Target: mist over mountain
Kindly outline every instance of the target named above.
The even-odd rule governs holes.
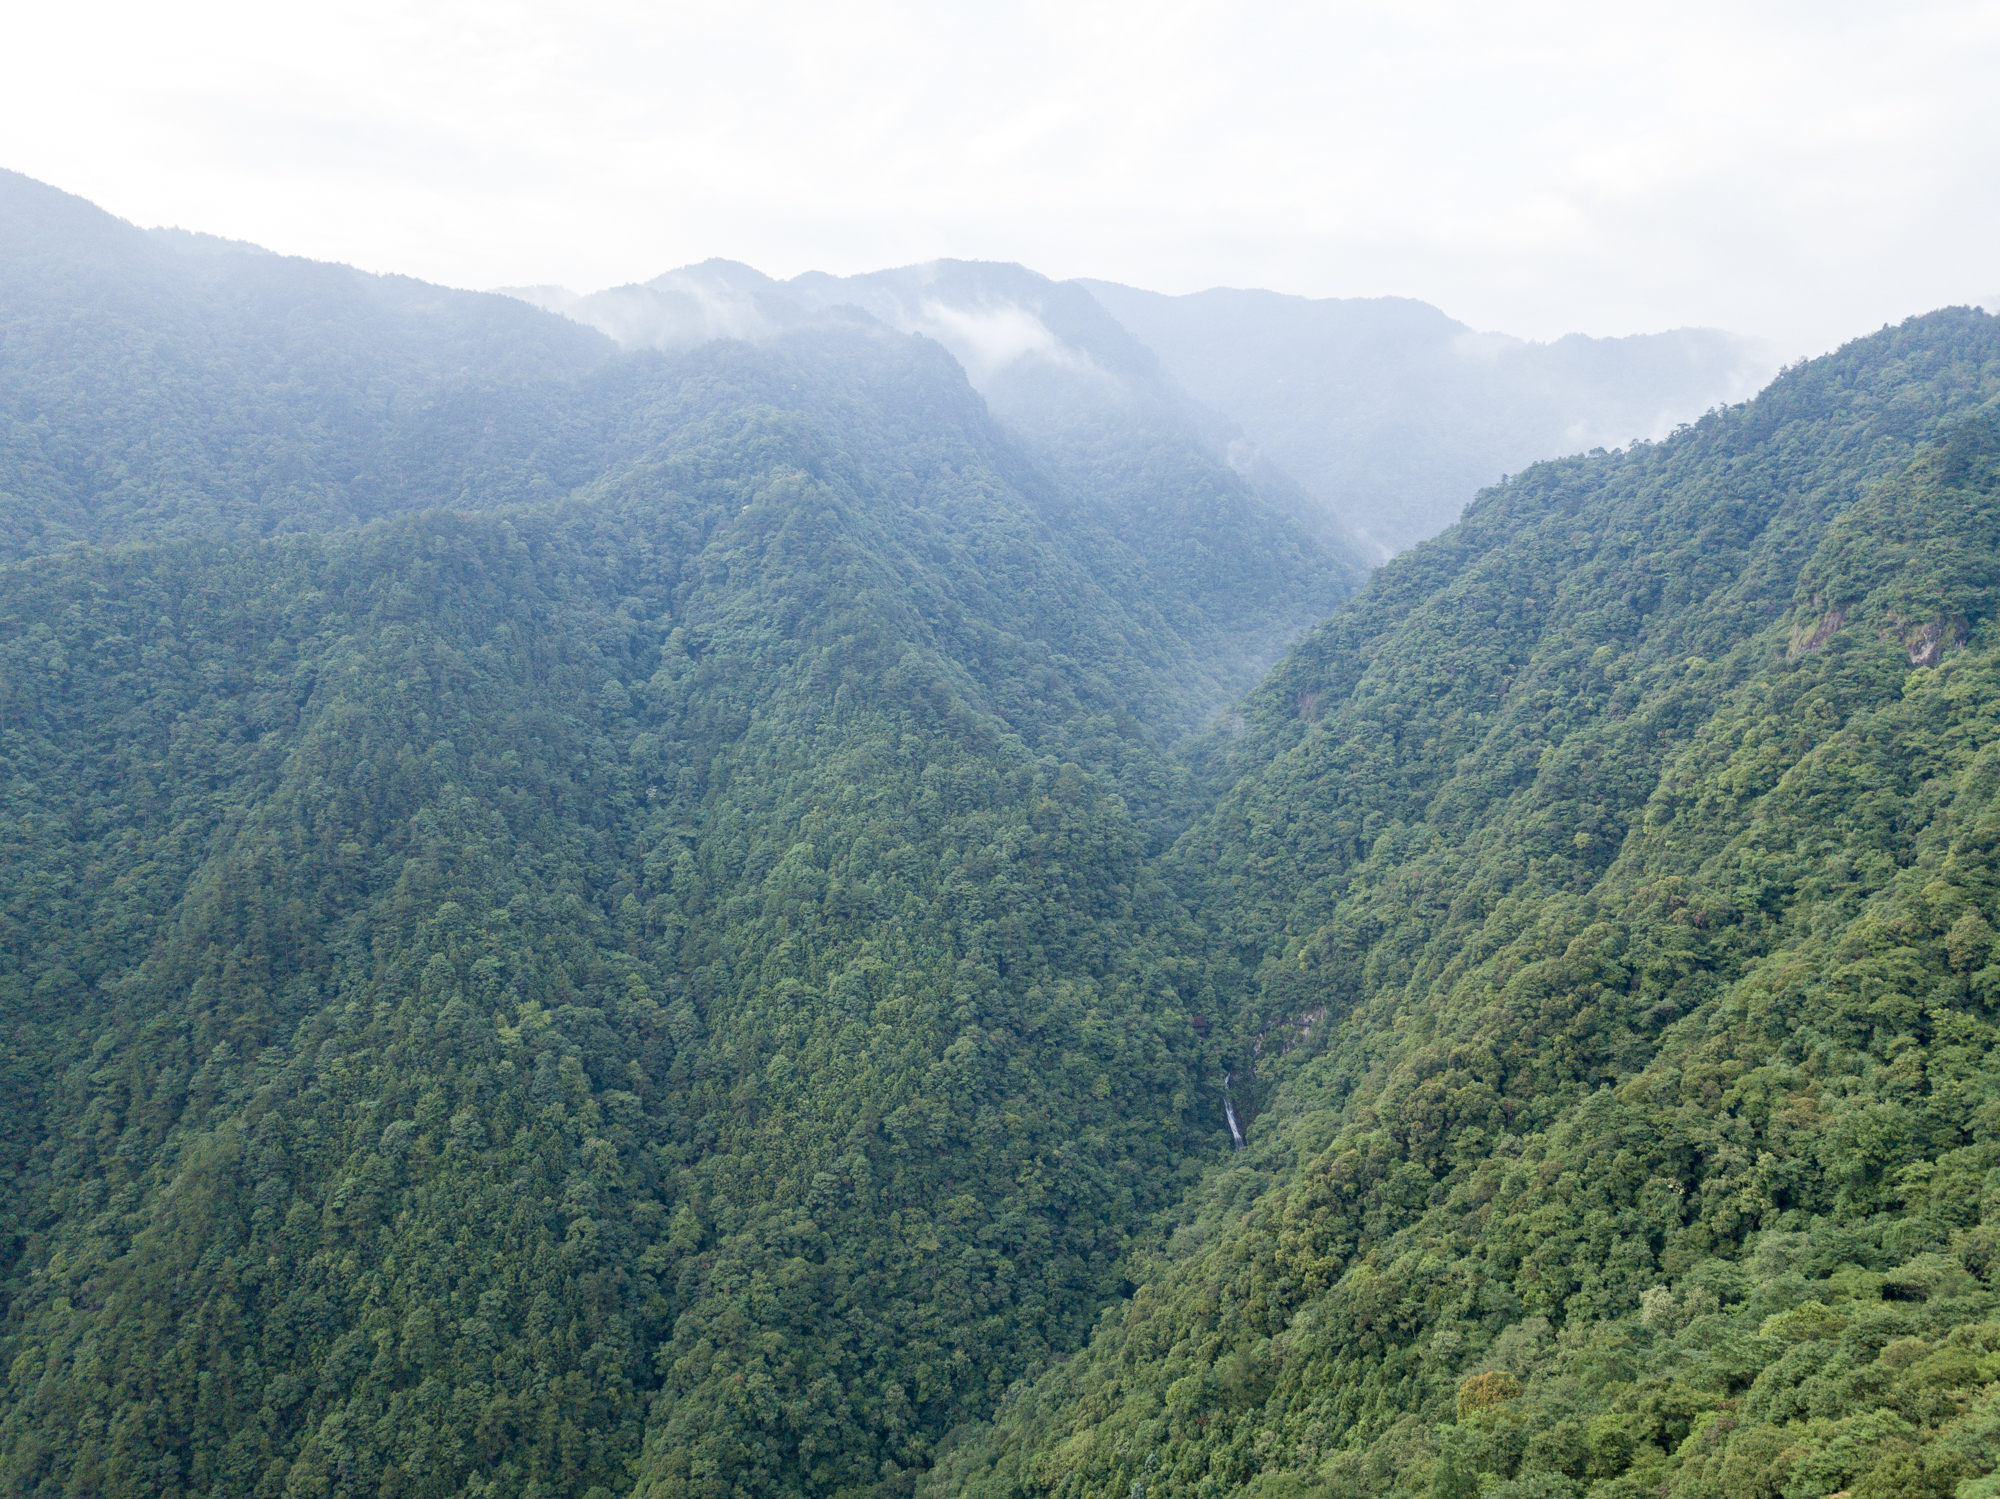
[[[1225,553],[1284,554],[1306,535],[1345,588],[1357,583],[1367,565],[1364,547],[1276,466],[1247,457],[1240,428],[1190,399],[1155,357],[1076,284],[1057,283],[1016,265],[954,261],[843,278],[810,272],[783,284],[735,262],[713,260],[634,285],[579,298],[550,288],[513,289],[509,293],[599,329],[633,350],[689,351],[725,337],[756,344],[857,323],[918,336],[949,351],[1002,427],[1021,438],[1049,480],[1078,511],[1111,515],[1117,546],[1144,555],[1155,570],[1171,571],[1196,597],[1233,570]],[[1238,649],[1244,671],[1267,665],[1269,630],[1298,627],[1291,623],[1253,622]],[[1162,509],[1161,496],[1180,497]]]
[[[735,262],[715,260],[663,274],[650,282],[579,296],[557,288],[508,288],[507,293],[598,329],[628,348],[688,349],[714,338],[762,339],[859,310],[899,331],[924,335],[948,348],[999,420],[1069,461],[1088,463],[1113,440],[1129,451],[1178,448],[1184,461],[1210,470],[1212,482],[1227,487],[1241,480],[1357,569],[1371,562],[1367,548],[1291,478],[1248,444],[1236,422],[1191,399],[1173,375],[1078,283],[1058,283],[1015,264],[951,261],[845,277],[810,272],[782,283]]]
[[[1458,349],[1449,320],[1419,304],[1306,304],[1154,298],[975,261],[781,283],[721,260],[606,293],[464,293],[121,221],[49,186],[0,174],[0,1486],[27,1499],[623,1499],[1992,1499],[2000,1462],[2000,318],[1952,307],[1870,334],[1656,440],[1532,461],[1364,579],[1358,539],[1200,372],[1202,339],[1277,412],[1286,367],[1341,371],[1361,344],[1313,328],[1379,318],[1382,402],[1351,415],[1389,471],[1380,510],[1417,535],[1413,494],[1486,442],[1547,443],[1558,409],[1622,413],[1729,369],[1722,345],[1654,339]]]
[[[1048,438],[1067,428],[1177,427],[1341,553],[1369,566],[1444,528],[1479,488],[1537,459],[1664,436],[1673,426],[1750,395],[1776,367],[1755,342],[1704,328],[1610,339],[1574,335],[1546,345],[1472,330],[1424,303],[1398,298],[1323,300],[1221,289],[1175,298],[1100,281],[1055,282],[1017,265],[953,261],[845,277],[809,272],[783,284],[734,262],[712,261],[584,297],[556,288],[513,288],[508,293],[601,330],[628,348],[686,349],[713,338],[761,338],[852,307],[946,345],[1003,422]]]
[[[551,286],[501,288],[502,293],[600,330],[625,348],[682,351],[716,339],[758,340],[811,322],[811,309],[779,283],[748,266],[718,258],[697,265],[668,272],[647,283],[621,286],[586,295]]]
[[[1755,342],[1708,328],[1615,338],[1574,335],[1544,344],[1473,330],[1424,303],[1403,298],[1310,299],[1271,292],[1216,289],[1175,298],[1096,280],[1080,283],[1152,350],[1195,398],[1225,414],[1379,560],[1449,526],[1476,491],[1538,459],[1659,438],[1715,406],[1743,401],[1775,372],[1776,362]]]
[[[919,402],[955,407],[991,465],[1149,619],[1174,611],[1155,642],[1194,631],[1221,652],[1182,665],[1206,682],[1199,700],[1212,709],[1242,688],[1301,630],[1354,586],[1361,570],[1230,470],[1164,395],[1100,453],[1051,424],[998,430],[956,364],[934,341],[910,339],[845,300],[820,306],[742,267],[715,261],[639,290],[683,320],[649,323],[624,356],[613,339],[500,294],[460,292],[293,259],[204,236],[138,230],[60,192],[10,173],[0,183],[7,375],[13,397],[0,428],[0,556],[47,551],[66,544],[220,534],[245,538],[347,526],[441,504],[481,510],[560,497],[650,457],[717,387],[794,412],[856,398],[891,369]],[[1243,585],[1275,567],[1292,580],[1274,591]],[[1095,476],[1081,487],[1063,476],[1080,463]],[[883,455],[910,434],[872,438]],[[854,390],[830,372],[851,361]],[[1180,588],[1151,586],[1164,573],[1182,579]]]

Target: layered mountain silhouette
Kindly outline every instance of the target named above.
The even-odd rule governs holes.
[[[1657,438],[1715,406],[1742,400],[1776,369],[1756,342],[1706,328],[1621,338],[1568,337],[1546,345],[1475,331],[1422,302],[1399,298],[1313,300],[1260,291],[1214,290],[1176,298],[1100,281],[1054,282],[1014,264],[950,261],[844,278],[812,272],[782,283],[735,262],[712,261],[583,298],[557,288],[519,288],[510,293],[603,331],[628,348],[689,348],[714,337],[761,338],[853,307],[947,346],[1003,422],[1035,431],[1065,424],[1175,423],[1340,551],[1369,566],[1448,526],[1476,490],[1539,458]]]

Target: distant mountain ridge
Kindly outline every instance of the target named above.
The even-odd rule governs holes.
[[[713,338],[762,338],[857,307],[890,326],[944,343],[1004,422],[1039,432],[1077,422],[1128,424],[1136,417],[1179,424],[1333,548],[1371,565],[1448,526],[1478,490],[1535,460],[1657,437],[1715,406],[1747,399],[1776,368],[1756,342],[1710,328],[1602,339],[1577,334],[1545,344],[1474,330],[1424,302],[1399,297],[1315,300],[1272,292],[1215,289],[1176,298],[1094,279],[1058,283],[1016,264],[951,260],[845,277],[812,271],[782,283],[738,262],[713,260],[584,297],[553,286],[502,290],[599,330],[628,348],[688,349]]]
[[[601,331],[629,350],[688,351],[720,338],[767,342],[803,330],[843,326],[855,320],[928,339],[947,349],[998,420],[1025,439],[1062,487],[1082,504],[1110,498],[1126,514],[1146,510],[1149,494],[1194,485],[1227,506],[1226,491],[1246,490],[1307,533],[1358,581],[1367,568],[1370,550],[1279,467],[1262,458],[1235,422],[1190,397],[1175,376],[1079,283],[1056,282],[1016,264],[951,260],[848,277],[811,272],[781,283],[742,263],[714,259],[637,284],[581,296],[551,287],[505,289],[512,295]],[[1156,527],[1122,534],[1125,544],[1154,549],[1175,544],[1172,532]],[[1181,575],[1198,578],[1207,568],[1200,548],[1181,550]]]
[[[1747,400],[1776,370],[1775,360],[1754,341],[1714,329],[1683,329],[1616,339],[1573,335],[1545,344],[1474,330],[1424,302],[1403,298],[1312,299],[1259,290],[1214,289],[1175,298],[1102,281],[1083,281],[1092,294],[1154,351],[1194,397],[1228,416],[1378,556],[1394,554],[1452,523],[1477,491],[1537,460],[1659,437],[1713,407]]]
[[[750,339],[797,327],[810,320],[807,309],[778,282],[742,263],[717,258],[666,273],[644,284],[630,284],[581,295],[558,286],[502,287],[498,292],[599,330],[627,349],[684,350],[720,338]]]
[[[857,396],[824,371],[851,360],[859,388],[884,359],[925,395],[906,438],[941,420],[973,420],[1000,449],[991,460],[1073,540],[1097,576],[1150,611],[1160,640],[1202,635],[1199,699],[1212,709],[1227,701],[1363,576],[1357,553],[1303,525],[1298,491],[1245,480],[1223,460],[1228,434],[1214,433],[1147,353],[1078,289],[1057,289],[1070,337],[1093,318],[1092,348],[1142,395],[1122,412],[1057,395],[1042,402],[1051,419],[993,427],[950,354],[823,286],[786,287],[746,266],[719,260],[572,303],[611,332],[525,305],[523,296],[463,291],[275,254],[256,246],[178,230],[144,230],[19,173],[0,176],[0,493],[0,560],[92,543],[219,535],[240,539],[349,527],[432,506],[482,510],[557,500],[679,440],[654,406],[680,379],[734,381],[741,397],[801,413]],[[986,403],[1019,418],[1028,407],[1003,391],[1035,392],[1033,370],[1006,370]],[[565,295],[544,287],[539,300],[563,307]]]
[[[766,339],[861,312],[892,329],[929,338],[949,349],[999,419],[1037,441],[1074,452],[1077,445],[1063,434],[1090,433],[1084,446],[1101,451],[1106,432],[1116,432],[1125,446],[1169,443],[1233,472],[1359,570],[1370,560],[1369,550],[1287,474],[1260,456],[1236,422],[1190,397],[1177,377],[1078,283],[1057,282],[1012,263],[948,260],[845,277],[812,271],[782,283],[738,262],[712,259],[655,278],[582,296],[558,287],[502,288],[502,292],[597,329],[629,349],[687,350],[717,338]]]

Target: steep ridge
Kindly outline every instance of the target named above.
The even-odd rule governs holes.
[[[1331,522],[1359,541],[1371,562],[1400,551],[1451,524],[1475,490],[1538,459],[1665,434],[1674,423],[1752,394],[1776,365],[1751,341],[1710,328],[1617,338],[1565,337],[1546,344],[1475,331],[1427,304],[1403,297],[1314,299],[1260,290],[1215,289],[1176,297],[1089,279],[1078,283],[1155,352],[1194,397],[1242,426],[1250,444],[1302,484]]]
[[[1993,790],[2000,722],[2000,322],[1964,309],[1930,315],[1789,371],[1755,401],[1624,452],[1541,465],[1479,498],[1459,526],[1397,561],[1286,660],[1252,699],[1241,783],[1175,847],[1164,867],[1204,927],[1217,990],[1237,994],[1214,1048],[1238,1081],[1260,1072],[1248,1151],[1211,1174],[1129,1272],[1140,1287],[1080,1354],[1014,1394],[992,1428],[965,1437],[925,1482],[929,1494],[1082,1496],[1225,1492],[1432,1495],[1939,1495],[2000,1465],[2000,1223],[1988,1176],[1999,1165]]]

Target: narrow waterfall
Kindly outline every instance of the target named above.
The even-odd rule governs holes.
[[[1223,1088],[1226,1118],[1233,1138],[1233,1149],[1240,1152],[1245,1146],[1245,1140],[1240,1128],[1230,1089],[1230,1074],[1226,1072],[1223,1081]]]

